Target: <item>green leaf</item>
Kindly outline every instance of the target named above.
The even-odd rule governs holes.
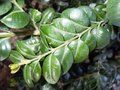
[[[72,53],[66,45],[65,47],[63,47],[55,51],[54,54],[57,58],[61,64],[62,66],[62,73],[64,74],[68,72],[68,71],[71,67],[73,63],[73,54]]]
[[[33,81],[37,82],[38,81],[40,80],[41,76],[41,70],[42,72],[40,64],[38,61],[35,61],[30,64],[30,65],[32,69],[32,77]]]
[[[74,58],[74,62],[76,63],[80,63],[84,61],[84,60],[88,58],[89,50],[88,45],[87,47],[86,43],[79,39],[72,41],[69,45],[70,50],[73,52]]]
[[[39,22],[41,18],[41,12],[36,9],[30,9],[29,13],[34,22]]]
[[[92,31],[92,33],[96,39],[97,45],[96,49],[97,47],[97,49],[101,49],[108,45],[110,41],[110,31],[108,29],[101,27],[96,27],[98,28],[94,28]]]
[[[81,39],[88,45],[89,49],[90,52],[95,49],[96,45],[96,39],[92,33],[90,32],[88,32],[84,34]]]
[[[18,4],[21,8],[25,7],[25,0],[16,0]]]
[[[17,41],[16,43],[16,47],[19,52],[23,55],[28,58],[35,58],[35,54],[33,50],[32,52],[32,50],[28,45],[21,41]]]
[[[23,76],[25,81],[29,87],[32,87],[33,85],[31,71],[32,73],[32,69],[29,65],[25,65],[23,69]]]
[[[110,23],[112,24],[120,27],[120,10],[119,12],[120,8],[120,0],[108,0],[107,7],[107,17]]]
[[[57,83],[58,79],[59,80],[61,73],[61,66],[59,60],[52,54],[50,54],[50,55],[46,57],[43,63],[43,75],[47,82],[51,84],[53,84]]]
[[[93,10],[88,6],[80,6],[79,8],[83,10],[88,16],[90,19],[90,21],[96,21],[96,16]]]
[[[89,22],[89,19],[87,15],[82,9],[78,8],[70,8],[72,9],[68,9],[64,11],[63,10],[61,17],[63,18],[58,18],[53,21],[52,24],[48,25],[44,25],[41,27],[41,31],[44,35],[46,39],[46,40],[50,46],[55,47],[56,47],[64,43],[65,41],[70,39],[74,37],[76,33],[79,33],[85,30],[86,26],[88,26]]]
[[[47,41],[48,41],[51,46],[55,47],[63,43],[64,41],[64,39],[61,33],[58,33],[57,28],[53,27],[55,26],[50,25],[46,25],[41,28],[43,33],[44,33],[45,36]]]
[[[45,36],[41,30],[41,32],[40,45],[42,48],[40,49],[42,53],[44,53],[48,51],[49,51],[49,46],[46,40]]]
[[[23,62],[21,61],[25,59],[24,58],[18,51],[12,50],[10,54],[10,57],[9,57],[12,62],[16,64],[19,63]]]
[[[30,47],[31,50],[35,53],[41,52],[40,51],[40,41],[38,37],[32,37],[28,39],[23,41],[28,47]]]
[[[104,10],[106,7],[107,6],[102,4],[100,5],[95,6],[94,10],[96,14],[97,18],[97,20],[103,20],[105,18],[106,12]]]
[[[0,4],[0,16],[5,14],[6,13],[12,8],[12,4],[8,1],[7,2],[1,3]]]
[[[18,28],[23,28],[28,25],[28,24],[30,20],[29,15],[27,13],[20,11],[14,11],[12,12],[3,18],[1,21],[3,23],[7,26],[11,28],[20,29]]]
[[[40,23],[42,24],[51,23],[51,22],[53,19],[55,14],[55,10],[52,8],[48,8],[45,10],[44,11],[42,14],[42,18]]]
[[[11,45],[8,39],[9,38],[1,38],[0,41],[0,61],[2,61],[6,59],[9,55],[11,50]]]
[[[41,90],[58,90],[52,85],[47,83],[43,85],[40,89]]]
[[[89,24],[89,19],[87,15],[82,9],[78,8],[70,8],[72,9],[67,9],[62,12],[61,17],[67,18],[83,26],[88,26]]]

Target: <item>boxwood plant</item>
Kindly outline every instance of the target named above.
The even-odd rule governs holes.
[[[23,76],[25,81],[29,87],[33,86],[35,82],[38,82],[41,78],[42,75],[46,81],[51,84],[53,84],[57,83],[62,75],[66,74],[74,63],[81,63],[88,59],[89,55],[92,51],[97,49],[97,50],[105,48],[110,43],[113,30],[110,28],[114,25],[120,27],[120,11],[119,13],[120,7],[120,0],[111,0],[105,1],[107,2],[102,5],[98,5],[92,6],[81,5],[77,7],[68,8],[64,10],[58,15],[58,12],[56,11],[51,7],[48,8],[43,11],[40,11],[34,8],[29,8],[29,10],[24,10],[23,8],[25,4],[24,5],[24,0],[7,0],[0,3],[0,16],[1,20],[0,21],[1,24],[0,29],[1,27],[0,36],[0,61],[6,60],[6,58],[9,58],[12,63],[12,64],[9,65],[12,74],[16,73],[21,67],[23,71]],[[15,32],[19,29],[23,35],[25,30],[30,28],[34,28],[33,33],[29,35],[32,37],[22,40],[17,40],[16,42],[16,46],[13,50],[10,40],[13,37],[18,35],[20,34]],[[13,29],[13,31],[10,30]]]

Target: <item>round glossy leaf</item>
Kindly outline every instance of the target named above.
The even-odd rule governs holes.
[[[74,58],[74,62],[76,63],[80,63],[84,61],[84,60],[88,58],[89,50],[88,45],[87,47],[86,43],[79,39],[72,41],[69,45],[70,50],[73,52]]]
[[[112,24],[120,27],[120,0],[108,0],[107,7],[107,17],[110,23]]]
[[[51,25],[47,25],[45,26],[44,26],[41,28],[44,35],[45,35],[46,39],[48,42],[52,47],[56,47],[64,42],[64,39],[61,33],[58,32],[57,28]]]
[[[31,71],[32,73],[32,69],[29,65],[25,65],[23,69],[23,76],[25,81],[29,87],[32,87],[33,85]]]
[[[34,22],[39,22],[41,18],[41,12],[36,9],[30,9],[29,13]]]
[[[61,66],[59,60],[52,54],[49,55],[49,57],[48,55],[44,61],[43,66],[43,73],[44,77],[48,83],[53,84],[57,83],[58,79],[59,80],[61,73]]]
[[[99,5],[95,6],[94,10],[96,14],[98,20],[100,20],[104,19],[104,18],[106,14],[107,13],[103,10],[107,7],[106,6],[101,4],[102,5]]]
[[[43,24],[50,23],[53,19],[55,14],[55,10],[53,8],[49,8],[45,10],[42,14],[42,18],[40,23]]]
[[[16,28],[14,29],[23,28],[28,25],[28,24],[30,20],[29,15],[27,13],[20,11],[14,11],[12,12],[3,18],[1,21],[3,23],[7,26],[11,28]]]
[[[11,50],[11,45],[8,39],[6,38],[1,38],[0,41],[0,61],[2,61],[6,59],[9,55]]]
[[[78,8],[70,8],[72,9],[67,9],[62,12],[61,17],[67,18],[83,26],[88,26],[89,24],[89,19],[87,15],[82,9]]]
[[[41,67],[39,62],[37,61],[35,61],[30,64],[30,65],[32,69],[32,77],[33,81],[37,82],[38,81],[40,80],[41,76]]]
[[[6,13],[12,8],[12,4],[8,1],[7,2],[1,3],[0,4],[0,16]]]
[[[110,40],[110,33],[108,29],[101,27],[97,28],[94,28],[92,31],[92,33],[96,39],[97,45],[96,49],[97,47],[97,49],[101,49],[105,47],[105,46],[109,44]]]
[[[38,53],[40,50],[40,41],[38,37],[32,37],[28,39],[23,41],[29,48],[30,46],[30,48],[33,52]]]
[[[24,56],[28,58],[34,58],[35,56],[35,54],[32,50],[28,45],[21,41],[17,41],[16,46],[17,50]]]
[[[57,58],[61,64],[62,66],[62,73],[64,74],[68,72],[68,71],[71,67],[73,63],[73,54],[72,53],[66,45],[65,47],[63,47],[55,51],[54,54]]]
[[[79,8],[83,10],[88,16],[90,19],[90,21],[95,21],[96,20],[96,16],[93,10],[88,6],[80,6]]]
[[[10,57],[9,57],[12,62],[16,64],[19,63],[23,62],[21,61],[24,60],[24,57],[17,51],[12,50],[10,54]]]
[[[91,32],[88,32],[84,34],[81,39],[88,45],[89,49],[90,52],[95,49],[96,45],[96,40],[94,36]]]

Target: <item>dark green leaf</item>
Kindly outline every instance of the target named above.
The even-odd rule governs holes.
[[[96,20],[96,16],[93,10],[88,6],[80,6],[79,8],[83,10],[88,16],[90,19],[90,21],[95,21]]]
[[[56,88],[50,84],[47,83],[43,85],[40,90],[56,90],[58,89],[54,89]]]
[[[45,10],[42,14],[42,18],[40,23],[43,24],[50,23],[53,19],[55,14],[55,10],[53,8],[49,8]]]
[[[8,1],[7,2],[1,3],[0,4],[0,16],[6,13],[12,8],[12,4]]]
[[[84,61],[84,60],[88,58],[89,50],[88,45],[87,47],[86,43],[79,39],[72,41],[69,45],[70,50],[73,52],[74,58],[74,62],[76,63],[80,63]]]
[[[72,9],[67,9],[62,12],[61,17],[67,18],[83,26],[88,26],[89,24],[89,19],[87,15],[82,9],[78,8],[70,8]]]
[[[57,83],[58,79],[59,80],[61,73],[61,66],[59,60],[52,54],[49,55],[49,57],[48,55],[44,61],[43,66],[43,74],[45,78],[48,83],[53,84]]]
[[[59,49],[54,52],[55,57],[56,56],[60,63],[61,63],[63,72],[61,73],[65,74],[67,71],[68,73],[68,71],[71,67],[73,63],[73,57],[72,53],[67,46],[64,47]]]
[[[32,37],[28,39],[23,41],[29,48],[30,46],[30,49],[36,53],[40,52],[40,41],[38,37]]]
[[[11,28],[16,28],[14,29],[23,28],[28,25],[30,19],[28,14],[24,12],[20,11],[14,11],[12,12],[3,18],[1,21],[3,23],[7,26]]]
[[[32,73],[32,69],[29,65],[25,65],[23,71],[23,76],[25,81],[29,87],[32,87],[33,85],[31,71]]]
[[[91,32],[88,32],[84,34],[81,39],[88,45],[89,49],[90,52],[95,49],[96,45],[96,40],[94,36]]]
[[[64,39],[61,33],[58,33],[57,28],[51,25],[47,25],[42,27],[42,31],[44,34],[47,40],[51,46],[55,47],[63,43],[64,41]]]
[[[100,5],[95,6],[94,10],[96,14],[98,20],[103,20],[106,14],[107,13],[103,10],[107,7],[106,6],[102,4]]]
[[[97,47],[97,49],[101,49],[105,47],[105,46],[109,44],[110,40],[110,33],[108,29],[101,27],[96,27],[98,28],[94,28],[92,31],[92,33],[96,39],[97,45],[96,49]]]
[[[6,59],[9,55],[11,50],[11,45],[8,39],[6,38],[1,38],[0,41],[0,61],[2,61]]]

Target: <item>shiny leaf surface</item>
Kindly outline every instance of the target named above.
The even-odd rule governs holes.
[[[59,60],[52,54],[49,55],[49,57],[48,55],[44,61],[43,66],[43,75],[47,82],[51,84],[53,84],[57,83],[58,79],[59,80],[61,73],[61,66]]]

